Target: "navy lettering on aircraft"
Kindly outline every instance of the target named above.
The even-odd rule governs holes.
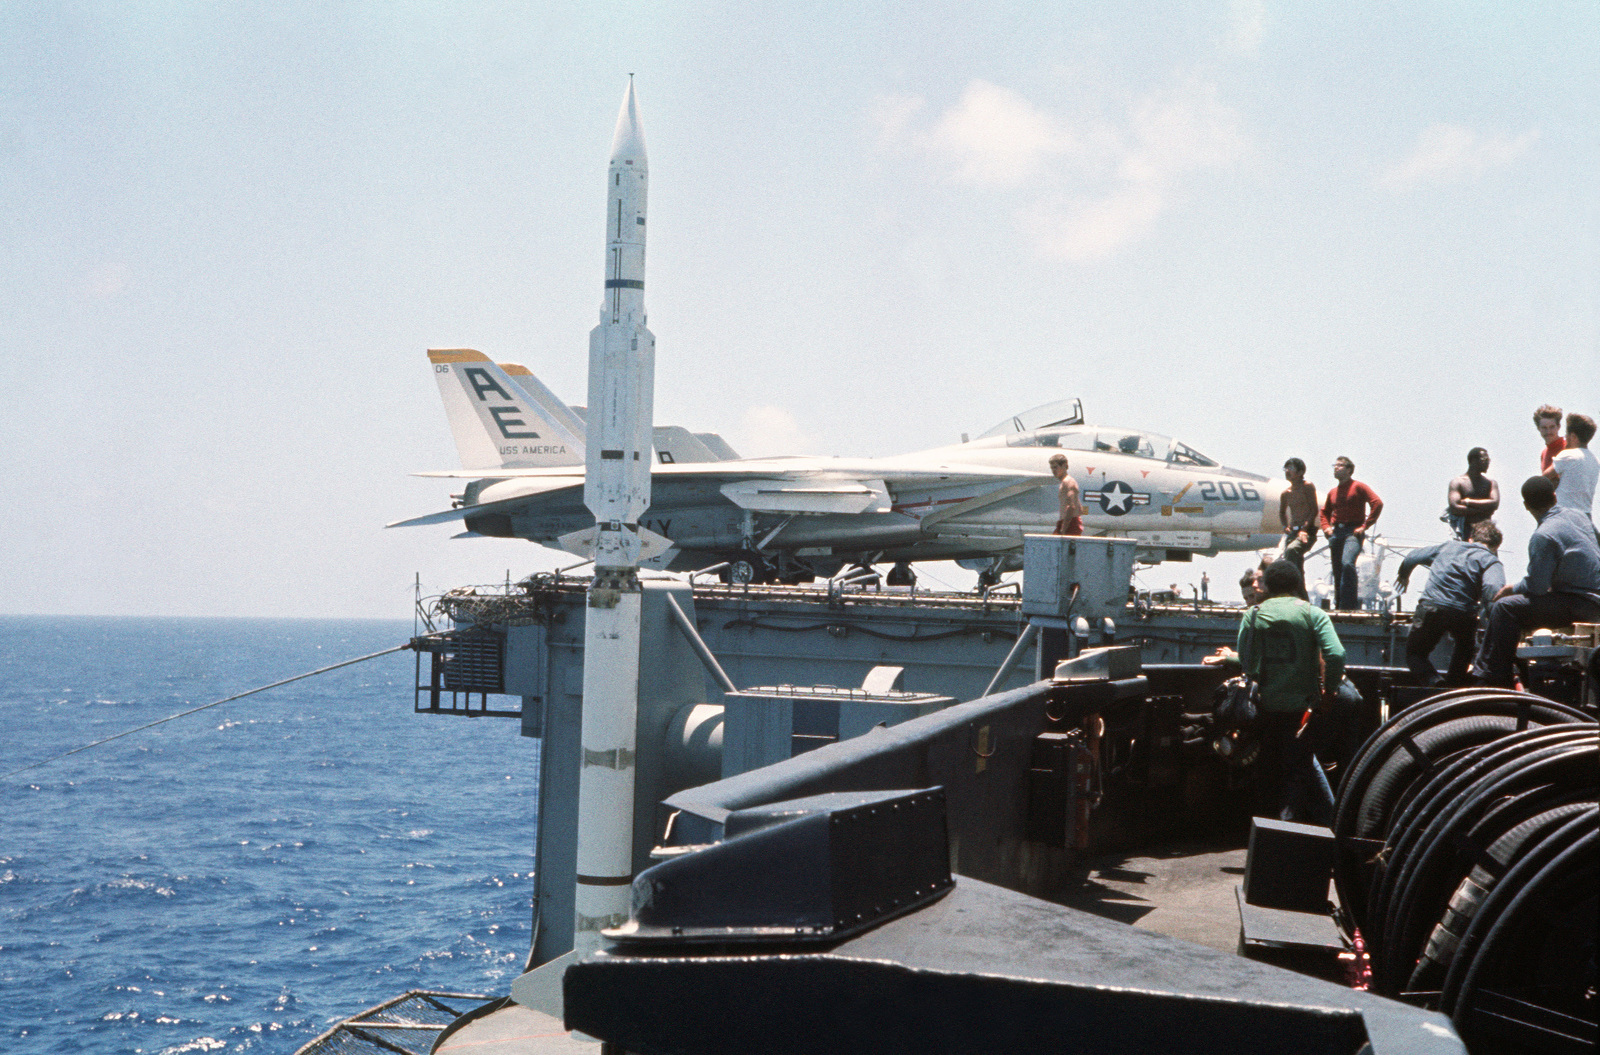
[[[528,455],[563,455],[567,453],[566,445],[520,445],[512,444],[498,448],[498,453],[503,456],[510,456],[519,454]]]
[[[515,398],[503,389],[491,375],[485,369],[478,367],[466,367],[464,371],[466,378],[480,401],[487,401],[486,393],[493,392],[503,399],[511,402]]]
[[[1098,491],[1085,493],[1086,501],[1099,501],[1103,512],[1113,516],[1123,516],[1138,506],[1148,506],[1150,502],[1150,494],[1143,492],[1134,492],[1127,484],[1117,480],[1111,480],[1102,484]]]
[[[529,429],[526,423],[518,417],[513,416],[521,413],[518,407],[511,406],[503,407],[487,407],[488,412],[492,416],[502,435],[507,439],[524,438],[536,439],[540,437],[538,433]],[[526,431],[512,431],[513,426],[528,430]]]

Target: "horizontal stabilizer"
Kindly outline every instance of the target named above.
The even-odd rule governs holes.
[[[404,520],[387,523],[385,528],[434,525],[462,519],[472,510],[479,507],[464,507],[434,513]]]
[[[524,511],[530,498],[568,489],[581,489],[581,483],[567,477],[550,480],[507,480],[492,485],[480,494],[488,500],[405,520],[385,524],[387,528],[438,524],[487,514],[510,514]]]

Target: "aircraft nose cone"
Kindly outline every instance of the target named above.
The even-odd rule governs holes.
[[[1260,533],[1266,535],[1281,535],[1283,531],[1279,511],[1281,496],[1263,491],[1262,514],[1259,529]]]

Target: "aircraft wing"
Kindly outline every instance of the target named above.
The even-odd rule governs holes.
[[[782,459],[654,465],[650,508],[658,512],[726,500],[745,510],[768,513],[854,514],[892,511],[892,493],[914,489],[920,492],[972,485],[994,488],[935,514],[940,520],[1005,499],[1053,480],[1049,475],[984,466],[945,465],[928,468],[899,465],[890,466],[878,461],[846,462],[841,459]],[[471,516],[499,513],[581,514],[583,475],[566,466],[482,471],[454,470],[415,474],[430,477],[490,479],[496,481],[479,491],[479,503],[388,524],[393,527],[443,523]]]
[[[484,515],[502,513],[506,514],[523,512],[531,501],[543,499],[543,504],[550,506],[575,503],[578,509],[583,509],[581,475],[575,478],[568,473],[546,480],[531,480],[504,481],[485,489],[480,495],[480,502],[413,518],[387,523],[385,528],[431,525]]]
[[[1035,473],[996,466],[951,463],[932,466],[899,460],[785,457],[713,462],[658,464],[651,468],[653,481],[683,477],[702,477],[723,482],[764,477],[796,478],[808,476],[883,480],[892,488],[917,484],[954,483],[1007,479],[1035,479],[1042,482],[1052,479],[1048,473]],[[583,478],[582,466],[544,466],[419,471],[411,475],[429,478],[494,479],[541,478]]]
[[[412,518],[386,523],[385,528],[433,525],[464,519],[465,517],[496,513],[506,513],[520,508],[521,499],[511,499],[500,502],[465,506]]]
[[[1035,489],[1053,480],[1053,476],[1042,479],[1030,479],[999,488],[964,502],[952,505],[924,516],[920,523],[924,530],[932,529],[937,534],[938,525],[943,522],[958,518],[979,509],[990,506]]]

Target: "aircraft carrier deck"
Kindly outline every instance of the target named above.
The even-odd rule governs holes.
[[[1003,589],[983,595],[898,587],[830,589],[826,584],[733,586],[693,581],[692,588],[697,630],[735,683],[857,686],[874,665],[903,665],[903,688],[969,699],[982,694],[1027,624],[1018,591]],[[524,696],[525,719],[550,695],[578,689],[571,671],[581,677],[582,601],[588,578],[535,575],[515,585],[462,587],[432,601],[432,618],[459,626],[493,627],[504,633],[510,688],[489,691]],[[1116,618],[1115,643],[1139,646],[1144,663],[1194,664],[1221,646],[1233,646],[1243,606],[1209,602],[1163,604],[1136,599]],[[1409,618],[1404,612],[1331,612],[1351,666],[1386,667],[1402,663]],[[1024,660],[996,688],[1026,685],[1042,676],[1035,662]],[[538,670],[521,660],[540,651],[546,656]],[[1447,643],[1435,655],[1441,668],[1448,656]],[[1090,643],[1102,644],[1098,627]]]

